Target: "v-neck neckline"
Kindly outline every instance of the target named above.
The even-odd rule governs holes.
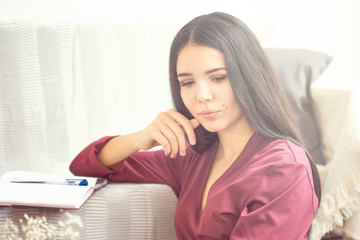
[[[203,201],[205,188],[207,184],[210,172],[213,164],[217,149],[219,145],[219,140],[218,138],[211,147],[209,156],[211,160],[207,166],[205,177],[201,187],[200,196],[199,210],[200,214],[202,214],[208,203],[209,197],[211,192],[215,185],[222,180],[239,160],[241,158],[247,153],[251,142],[252,142],[255,137],[256,133],[253,133],[253,134],[249,139],[245,145],[245,146],[241,152],[225,171],[215,180],[209,188],[209,190],[208,190],[204,207],[202,207],[202,203]]]

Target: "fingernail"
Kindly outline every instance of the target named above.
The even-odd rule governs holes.
[[[192,138],[191,140],[190,138],[190,143],[191,145],[195,145],[196,143],[196,138]]]
[[[181,156],[185,156],[186,154],[186,150],[181,150],[180,154]]]

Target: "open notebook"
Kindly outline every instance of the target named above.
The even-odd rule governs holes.
[[[107,184],[107,180],[102,178],[70,176],[64,176],[48,173],[24,171],[12,171],[4,174],[0,180],[0,205],[18,205],[27,206],[46,207],[72,209],[79,209],[93,193],[96,190]]]

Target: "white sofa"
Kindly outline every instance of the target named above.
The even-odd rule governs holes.
[[[124,134],[145,127],[158,113],[171,107],[167,68],[168,53],[171,41],[179,27],[176,23],[157,24],[145,23],[139,25],[128,23],[93,23],[59,22],[46,24],[35,22],[16,21],[0,23],[0,174],[13,170],[34,170],[67,174],[70,161],[89,143],[105,135]],[[356,106],[360,103],[357,88],[328,84],[325,77],[330,58],[320,53],[297,50],[283,50],[280,60],[277,50],[266,50],[276,66],[279,75],[284,74],[281,78],[286,80],[290,70],[297,73],[295,79],[302,79],[295,88],[290,84],[288,95],[298,107],[297,111],[311,115],[299,115],[302,124],[308,121],[315,123],[315,129],[303,130],[320,138],[311,138],[309,142],[319,150],[324,165],[319,166],[322,177],[323,191],[323,201],[313,225],[312,240],[320,239],[322,235],[346,223],[343,231],[355,239],[360,239],[360,233],[353,225],[359,224],[360,193],[359,180],[360,155],[358,147],[360,142],[359,111]],[[155,184],[111,183],[98,191],[78,210],[65,210],[81,217],[84,228],[74,229],[80,233],[80,239],[176,239],[173,222],[177,199],[169,187]],[[9,217],[16,225],[25,212],[31,216],[47,216],[48,221],[55,224],[65,216],[59,209],[20,207],[2,207],[0,211],[0,226]],[[286,57],[292,58],[296,62],[284,72],[279,68],[284,62],[289,62]],[[312,63],[318,64],[316,57],[321,57],[320,66],[312,67]],[[310,60],[311,65],[303,65],[305,60]],[[301,61],[296,61],[299,52]]]

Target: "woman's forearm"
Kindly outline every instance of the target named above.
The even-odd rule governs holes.
[[[121,136],[117,136],[108,141],[102,149],[98,155],[98,157],[100,161],[104,166],[108,167],[122,161],[140,149],[137,143],[137,141],[138,133],[134,133],[132,134]]]

